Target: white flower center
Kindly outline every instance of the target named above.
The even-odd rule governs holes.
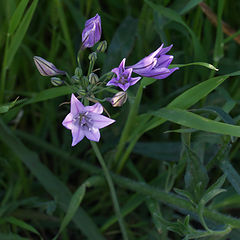
[[[81,126],[82,127],[87,127],[90,132],[92,130],[92,126],[93,126],[92,120],[88,114],[90,113],[88,112],[82,112],[84,113],[80,113],[75,116],[74,115],[73,122]]]

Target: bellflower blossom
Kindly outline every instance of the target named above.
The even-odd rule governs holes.
[[[34,56],[33,59],[36,66],[39,72],[42,76],[49,76],[64,75],[67,73],[63,71],[56,68],[54,64],[38,56]]]
[[[131,69],[132,69],[133,72],[138,74],[144,77],[149,77],[157,79],[163,79],[167,77],[171,74],[176,70],[179,69],[178,67],[169,69],[168,68],[173,59],[173,55],[166,55],[167,52],[171,49],[173,45],[168,46],[170,47],[163,48],[163,43],[157,50],[152,53],[135,64],[126,68]]]
[[[84,31],[83,29],[82,36],[82,49],[84,48],[88,48],[92,47],[100,40],[101,36],[102,29],[101,28],[101,19],[99,15],[97,13],[94,17],[86,21]]]
[[[123,91],[125,91],[131,86],[137,83],[141,78],[142,77],[138,77],[132,78],[131,76],[133,69],[129,67],[128,69],[125,69],[125,63],[126,59],[124,58],[120,64],[118,68],[116,68],[112,69],[112,73],[113,71],[116,75],[116,77],[114,77],[106,84],[107,86],[112,85],[120,87]]]
[[[70,112],[65,118],[63,122],[62,121],[63,126],[70,130],[71,130],[73,139],[72,142],[72,146],[74,146],[78,143],[86,136],[89,140],[98,142],[100,138],[100,134],[99,129],[103,128],[115,122],[115,120],[109,118],[102,115],[103,109],[102,105],[99,103],[97,103],[91,106],[87,106],[85,107],[72,93],[71,100],[71,105]]]

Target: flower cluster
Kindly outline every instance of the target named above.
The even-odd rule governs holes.
[[[79,53],[77,57],[78,61],[78,65],[73,76],[71,77],[64,71],[60,70],[52,63],[40,57],[36,56],[34,58],[34,62],[40,74],[44,76],[51,76],[51,82],[54,86],[58,86],[64,84],[70,85],[75,93],[79,95],[78,99],[73,93],[71,99],[70,113],[65,118],[62,123],[64,127],[72,131],[72,146],[74,146],[78,143],[85,137],[92,141],[98,142],[100,138],[100,134],[99,129],[103,128],[115,122],[116,121],[103,115],[102,115],[104,107],[98,102],[103,102],[107,101],[111,103],[113,107],[120,107],[127,101],[127,89],[138,82],[143,77],[149,77],[157,79],[164,79],[179,68],[169,68],[174,56],[165,54],[172,48],[172,45],[164,48],[162,44],[158,49],[135,64],[130,66],[125,66],[126,59],[124,58],[118,67],[113,69],[99,78],[94,69],[94,65],[98,57],[98,53],[105,52],[108,43],[105,40],[100,42],[102,32],[101,25],[101,18],[97,13],[96,16],[86,21],[82,34],[82,44],[79,52],[87,48],[92,48],[97,42],[98,44],[95,52],[92,52],[89,56],[89,67],[87,75],[84,76],[79,57]],[[98,99],[94,96],[100,91],[103,91],[107,88],[104,86],[117,86],[123,90],[118,92],[111,98]],[[84,106],[82,102],[87,103],[90,101],[94,102],[95,104],[91,106]],[[61,75],[67,79],[63,80],[57,76]],[[132,77],[132,73],[138,74],[140,76]]]

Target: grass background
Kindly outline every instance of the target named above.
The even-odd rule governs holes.
[[[176,239],[204,237],[208,239],[238,239],[240,220],[232,217],[239,217],[239,205],[240,183],[238,158],[240,145],[238,141],[232,141],[228,135],[239,136],[239,128],[234,128],[230,134],[223,135],[210,132],[215,125],[210,125],[208,132],[195,131],[191,134],[185,130],[163,133],[166,131],[180,129],[179,125],[204,130],[202,121],[193,126],[184,122],[190,116],[183,112],[175,111],[172,118],[159,110],[185,91],[215,76],[226,76],[226,81],[218,87],[216,82],[212,89],[217,88],[208,95],[210,88],[207,84],[197,102],[192,100],[198,91],[184,98],[182,103],[187,106],[174,106],[180,109],[194,108],[196,112],[205,117],[230,124],[237,124],[239,120],[239,76],[225,75],[239,70],[239,43],[222,32],[222,20],[238,32],[240,23],[239,14],[240,2],[232,0],[225,1],[161,0],[129,1],[112,0],[100,1],[59,0],[45,1],[9,0],[0,2],[0,38],[1,68],[0,101],[2,114],[0,116],[0,186],[0,239],[52,239],[58,232],[73,193],[88,179],[86,193],[83,200],[72,221],[62,232],[60,239],[121,239],[121,234],[115,216],[108,187],[104,180],[93,150],[86,139],[71,149],[71,133],[62,127],[61,123],[68,111],[68,105],[58,106],[63,102],[68,101],[70,96],[69,88],[53,88],[48,78],[40,76],[33,63],[33,55],[40,56],[55,64],[58,68],[72,73],[76,66],[75,56],[78,50],[85,21],[97,13],[101,16],[103,33],[102,38],[108,41],[107,53],[98,58],[97,66],[104,73],[119,65],[122,58],[127,57],[127,65],[133,64],[156,49],[163,42],[166,46],[173,44],[171,53],[174,57],[173,64],[181,64],[193,62],[208,62],[219,68],[218,73],[200,66],[182,67],[170,77],[143,88],[142,97],[137,85],[129,89],[129,102],[119,109],[112,109],[109,103],[104,105],[118,123],[101,131],[101,140],[99,147],[109,168],[116,175],[112,176],[115,183],[119,202],[124,214],[125,225],[130,239]],[[199,212],[199,203],[207,188],[217,180],[223,173],[228,177],[223,186],[227,191],[216,197],[208,208],[204,208],[204,217],[209,228],[220,231],[213,234],[205,228]],[[140,111],[132,113],[135,117],[135,121],[126,131],[126,145],[118,145],[119,140],[129,118],[132,106],[137,106]],[[198,4],[205,2],[215,14],[216,27]],[[185,197],[181,197],[173,188],[183,189],[190,193],[195,205]],[[81,59],[84,72],[87,72],[88,62],[87,57],[90,51],[86,50]],[[19,96],[17,104],[8,111],[4,113],[8,103],[13,101]],[[198,232],[191,231],[185,216],[190,215],[190,223]],[[224,124],[223,131],[217,127],[217,133],[229,133]],[[193,192],[199,182],[203,183],[199,192]],[[171,120],[160,126],[161,118]],[[83,194],[82,189],[75,197],[79,200]],[[155,118],[149,119],[152,115],[145,115],[153,110]],[[228,225],[233,230],[229,233]],[[119,162],[124,164],[119,168]],[[210,111],[207,106],[213,107]]]

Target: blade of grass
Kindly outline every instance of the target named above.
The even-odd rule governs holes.
[[[38,180],[50,195],[59,202],[61,208],[66,211],[72,196],[69,190],[56,176],[52,174],[52,172],[41,163],[36,153],[31,151],[25,147],[21,141],[16,137],[14,135],[10,129],[5,125],[0,117],[0,137],[1,141],[7,145],[11,151],[13,151],[19,158],[28,168],[31,172]],[[103,240],[104,238],[100,233],[96,225],[88,215],[83,209],[79,208],[73,220],[76,225],[82,232],[86,236],[90,239],[96,239]]]
[[[7,36],[3,60],[1,76],[0,95],[0,103],[2,103],[4,95],[6,76],[7,70],[8,70],[11,64],[16,53],[20,46],[25,35],[27,31],[38,3],[38,0],[34,0],[31,5],[27,11],[20,24],[16,31],[11,38],[10,44],[9,41],[9,33]]]

